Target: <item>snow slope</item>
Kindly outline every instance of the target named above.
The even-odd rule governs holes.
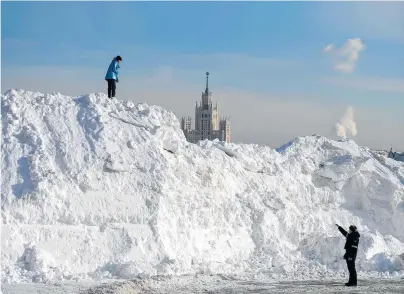
[[[125,101],[109,100],[104,94],[91,94],[73,98],[56,93],[46,94],[11,89],[1,97],[2,115],[2,175],[1,179],[2,223],[1,265],[3,282],[41,282],[89,279],[130,278],[154,275],[210,273],[266,275],[310,278],[345,272],[346,266],[342,259],[344,239],[335,226],[335,222],[347,228],[351,223],[358,226],[361,236],[357,265],[361,276],[388,272],[391,276],[404,276],[404,164],[381,156],[367,148],[361,147],[351,140],[334,141],[318,136],[299,137],[275,150],[265,146],[226,144],[216,141],[203,141],[196,145],[187,143],[174,114],[159,107]]]

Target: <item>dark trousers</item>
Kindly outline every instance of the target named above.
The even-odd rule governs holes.
[[[353,259],[351,260],[346,259],[348,271],[349,271],[349,279],[348,284],[356,285],[357,283],[357,275],[355,265],[355,258],[351,258]]]
[[[107,79],[108,85],[108,97],[110,97],[108,98],[115,97],[116,89],[116,81],[113,79]]]

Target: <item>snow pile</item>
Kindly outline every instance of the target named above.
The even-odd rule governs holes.
[[[34,93],[21,90],[10,90],[2,96],[2,250],[2,282],[44,282],[60,280],[127,278],[155,275],[209,273],[245,274],[310,278],[345,272],[347,267],[342,259],[344,239],[335,226],[354,224],[358,227],[361,235],[357,266],[361,275],[383,273],[399,276],[404,275],[404,164],[381,156],[367,148],[361,147],[351,140],[337,142],[318,136],[299,137],[275,150],[265,146],[226,144],[216,141],[204,141],[194,145],[187,142],[173,113],[156,106],[111,100],[101,93],[72,98],[57,93],[49,94]]]

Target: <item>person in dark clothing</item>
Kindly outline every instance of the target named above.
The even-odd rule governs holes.
[[[114,96],[115,98],[116,89],[116,85],[119,81],[118,76],[118,70],[120,67],[119,65],[122,60],[121,56],[117,55],[119,56],[114,57],[110,64],[106,74],[105,79],[108,83],[108,96],[111,100]]]
[[[338,230],[346,237],[346,242],[344,248],[347,251],[344,255],[344,259],[346,260],[347,266],[349,273],[349,281],[344,285],[349,286],[357,286],[357,275],[355,266],[355,262],[357,254],[359,242],[360,235],[357,230],[356,226],[352,225],[349,228],[349,232],[347,232],[340,226],[337,223]]]

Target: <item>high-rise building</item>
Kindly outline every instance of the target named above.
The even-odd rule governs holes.
[[[212,92],[209,92],[209,71],[206,74],[206,87],[204,92],[202,92],[201,101],[196,103],[195,112],[195,129],[192,129],[192,121],[191,117],[182,117],[181,122],[181,127],[188,141],[192,143],[197,143],[198,141],[207,139],[212,140],[218,139],[221,141],[230,142],[230,118],[228,117],[220,118],[219,115],[217,103],[213,106],[212,99]]]

